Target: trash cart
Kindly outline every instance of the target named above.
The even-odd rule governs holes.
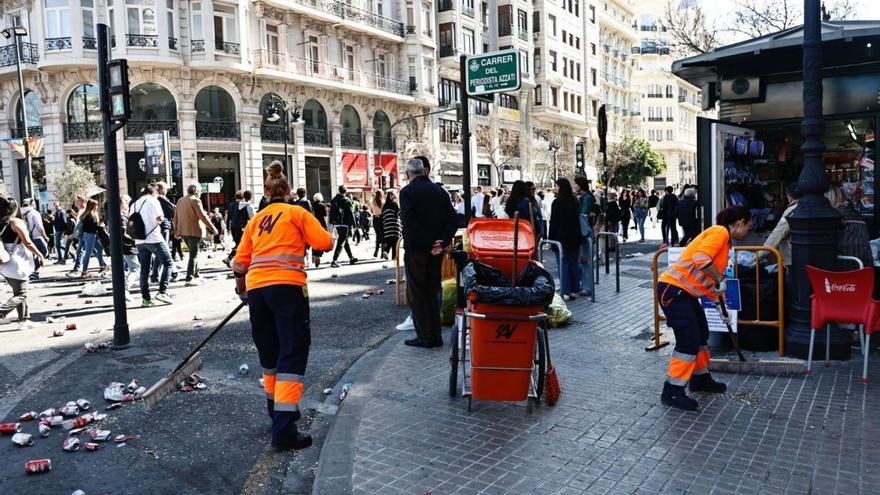
[[[542,396],[546,369],[546,352],[548,341],[544,326],[547,316],[544,310],[552,299],[555,290],[552,276],[536,262],[529,260],[535,247],[534,238],[528,222],[519,222],[519,236],[516,257],[513,250],[514,220],[477,219],[467,227],[471,255],[459,278],[467,300],[466,307],[457,311],[456,324],[453,328],[449,391],[451,397],[467,397],[467,407],[470,412],[473,399],[497,401],[527,401],[527,411],[531,412]]]

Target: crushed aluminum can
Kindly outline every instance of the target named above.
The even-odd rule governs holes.
[[[246,364],[241,364],[239,368],[239,374],[242,375],[247,375],[249,371],[249,366]]]
[[[385,290],[383,289],[379,289],[378,292],[379,295],[383,295],[385,292]]]
[[[39,413],[39,418],[42,419],[46,419],[44,418],[55,416],[57,412],[55,408],[49,408]]]
[[[68,401],[65,405],[68,407],[72,407],[77,406],[76,402],[74,401]]]
[[[80,416],[74,419],[65,421],[63,423],[63,428],[68,431],[77,428],[83,427],[91,423],[94,419],[91,414],[85,414],[87,415]]]
[[[133,394],[134,398],[137,400],[141,399],[141,398],[146,391],[145,387],[141,386],[136,389]]]
[[[63,416],[51,416],[53,417],[46,418],[41,421],[48,426],[53,427],[60,426],[65,422]],[[72,421],[74,420],[69,420]]]
[[[82,490],[76,490],[70,495],[86,495],[84,491]]]
[[[70,452],[75,452],[79,450],[81,446],[81,443],[78,437],[67,437],[63,442],[63,450]]]
[[[132,380],[126,387],[126,392],[131,393],[135,390],[140,386],[140,382],[136,379],[132,379]]]
[[[96,422],[98,421],[102,421],[107,418],[107,414],[98,413],[94,413],[90,416],[92,416],[92,420]]]
[[[31,460],[26,462],[25,469],[28,474],[34,474],[48,472],[51,470],[51,459],[37,459],[35,460]]]
[[[12,443],[16,444],[16,445],[24,447],[33,445],[34,441],[33,435],[25,433],[16,433],[12,438]]]
[[[68,330],[76,330],[77,328],[77,327],[76,323],[68,323],[65,329]]]
[[[51,427],[45,424],[42,423],[38,425],[38,430],[40,434],[41,437],[48,437],[51,431]]]
[[[38,417],[38,413],[34,411],[31,411],[24,414],[23,414],[19,417],[19,421],[30,421],[35,419]]]
[[[72,406],[68,405],[60,408],[59,412],[62,416],[69,417],[73,417],[79,415],[79,409],[76,405]]]
[[[128,394],[124,395],[121,402],[124,403],[132,402],[135,400],[135,396],[132,394]]]
[[[339,398],[340,402],[342,402],[346,397],[352,388],[352,383],[350,382],[346,382],[348,383],[344,384],[340,393]]]
[[[85,449],[91,451],[96,451],[100,448],[100,444],[92,442],[88,442],[84,444]]]
[[[332,393],[333,391],[333,389],[331,388],[326,388],[323,390],[323,394],[326,395],[328,395]]]
[[[111,438],[111,430],[102,430],[98,429],[90,432],[90,438],[94,441],[101,442],[105,442]]]
[[[104,389],[104,398],[109,401],[114,402],[122,401],[123,397],[124,397],[126,388],[124,384],[117,382],[112,382]]]
[[[0,434],[9,435],[13,435],[20,432],[21,428],[20,423],[4,423],[0,425]]]
[[[62,321],[66,319],[66,317],[62,316],[47,316],[45,320],[46,323],[56,323]]]
[[[113,437],[113,442],[118,443],[123,443],[128,441],[128,440],[140,438],[136,435],[129,435],[121,434]]]
[[[53,336],[56,337],[63,337],[65,334],[65,330],[63,329],[57,329],[53,331]]]
[[[70,430],[69,429],[68,436],[75,436],[83,433],[86,429],[83,427],[79,428],[75,428]]]
[[[112,348],[112,340],[107,342],[97,343],[90,342],[84,344],[85,350],[90,353]]]
[[[106,407],[105,410],[111,410],[119,408],[122,406],[122,403],[118,402],[114,403],[113,403]]]
[[[199,382],[192,386],[195,390],[201,390],[206,389],[207,385],[206,384],[202,382]]]
[[[191,392],[194,390],[192,386],[187,385],[183,385],[185,386],[180,387],[180,391],[183,392]]]
[[[90,406],[90,402],[88,400],[84,399],[77,399],[76,404],[80,410],[85,411],[89,410]]]

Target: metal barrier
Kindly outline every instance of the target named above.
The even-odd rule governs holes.
[[[737,252],[754,252],[756,256],[755,272],[756,280],[755,313],[758,319],[752,320],[737,320],[738,324],[772,327],[778,328],[778,334],[779,356],[784,355],[784,276],[781,252],[774,248],[763,246],[739,246],[733,248],[735,257]],[[777,320],[760,320],[761,301],[760,292],[760,265],[757,254],[765,251],[775,256],[779,269],[776,274],[777,282]],[[667,320],[660,312],[657,290],[659,281],[658,266],[658,260],[661,255],[668,252],[668,248],[662,248],[655,253],[652,264],[653,285],[654,333],[653,344],[646,347],[646,351],[652,351],[666,346],[670,342],[661,342],[660,322]],[[734,259],[734,278],[738,278],[739,268]]]
[[[543,246],[548,246],[552,249],[555,248],[556,259],[557,263],[557,272],[559,279],[559,284],[556,288],[557,292],[561,290],[562,272],[562,246],[560,242],[551,240],[541,240],[538,245],[538,261],[544,264],[544,253]]]
[[[599,277],[599,265],[600,259],[598,247],[600,243],[597,238],[605,237],[605,273],[610,274],[609,242],[609,238],[613,237],[617,242],[615,249],[615,252],[616,292],[620,293],[620,243],[617,237],[617,233],[611,232],[601,232],[596,233],[597,239],[595,254],[595,268],[594,285],[598,285]]]

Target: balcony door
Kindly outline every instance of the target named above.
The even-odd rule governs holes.
[[[266,38],[267,62],[271,65],[279,66],[280,60],[280,50],[278,28],[274,25],[266,25]]]
[[[214,33],[215,47],[222,51],[225,43],[237,43],[237,29],[235,7],[220,5],[215,5],[213,18],[214,24]]]

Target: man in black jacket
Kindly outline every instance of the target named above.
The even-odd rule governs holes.
[[[311,203],[307,198],[307,190],[303,187],[299,187],[296,191],[296,198],[293,199],[291,204],[296,206],[300,206],[308,211],[313,213],[313,209]]]
[[[692,187],[684,189],[683,196],[678,202],[677,207],[677,219],[683,230],[683,236],[680,242],[680,246],[684,247],[699,234],[700,230],[697,214],[698,203],[696,197],[696,189]]]
[[[167,196],[168,185],[164,182],[159,181],[155,186],[158,194],[157,198],[162,209],[164,219],[160,227],[162,235],[170,248],[171,237],[173,230],[173,220],[176,206]],[[154,256],[152,260],[152,264],[151,283],[158,283],[159,277],[159,269],[162,263],[158,257]],[[176,267],[172,262],[172,269],[171,280],[176,280],[178,275]]]
[[[340,267],[337,261],[343,248],[348,256],[351,265],[357,263],[358,259],[353,256],[348,239],[351,232],[355,224],[352,203],[346,195],[347,190],[344,185],[340,185],[338,189],[338,194],[331,200],[330,215],[330,222],[333,224],[337,234],[337,244],[335,249],[331,267]]]
[[[670,240],[673,246],[678,244],[679,240],[678,236],[678,232],[676,224],[678,199],[672,186],[667,186],[665,190],[665,194],[661,200],[658,213],[658,217],[661,221],[662,238],[664,247],[668,245]]]
[[[406,345],[421,347],[442,347],[439,294],[441,282],[442,253],[451,241],[456,229],[457,218],[448,193],[428,179],[423,157],[407,160],[405,167],[409,184],[400,191],[400,202],[405,254],[406,288],[415,326],[417,338],[404,341]]]

